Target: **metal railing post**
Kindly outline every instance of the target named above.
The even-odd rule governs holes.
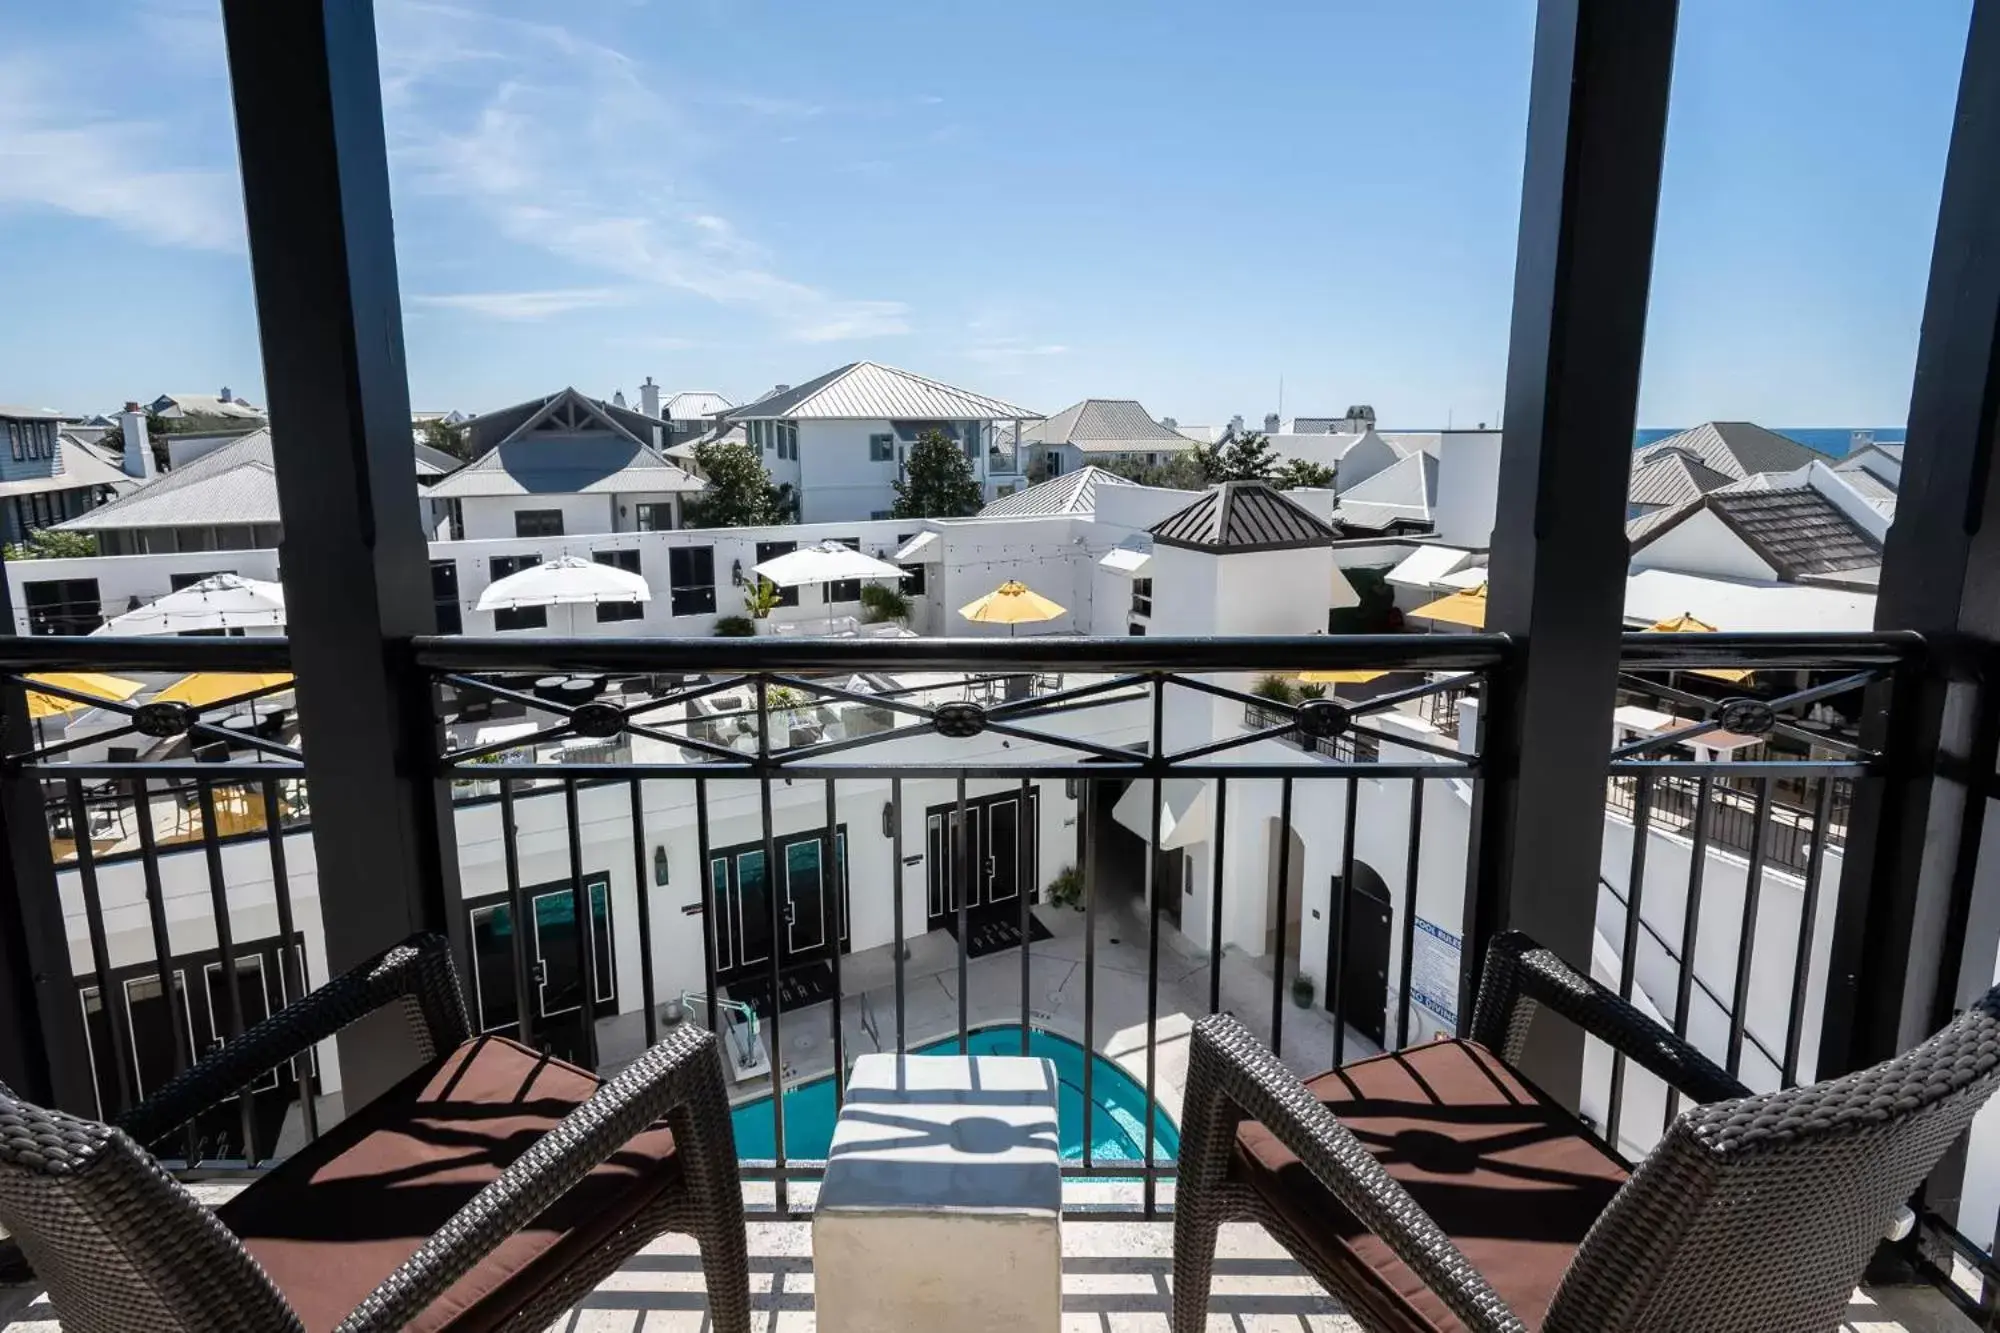
[[[407,639],[436,630],[426,543],[419,521],[373,6],[329,0],[270,5],[256,0],[226,0],[223,11],[250,252],[284,532],[281,553],[329,966],[336,974],[418,929],[446,930],[456,938],[462,971],[470,960],[459,897],[449,788],[435,773],[438,733],[428,680],[407,651]],[[391,1017],[352,1028],[339,1045],[347,1103],[360,1105],[402,1075],[413,1058],[402,1024]]]

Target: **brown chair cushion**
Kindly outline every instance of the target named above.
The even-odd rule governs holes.
[[[1527,1327],[1538,1330],[1575,1248],[1629,1174],[1624,1166],[1572,1117],[1487,1050],[1473,1042],[1438,1041],[1357,1062],[1306,1085],[1377,1158],[1452,1239]],[[1344,1208],[1262,1124],[1249,1120],[1240,1125],[1233,1169],[1309,1242],[1323,1265],[1343,1278],[1339,1285],[1382,1326],[1434,1333],[1463,1327],[1438,1297]]]
[[[326,1133],[217,1211],[291,1303],[310,1333],[331,1329],[483,1187],[598,1088],[600,1082],[587,1072],[503,1038],[482,1036],[423,1069]],[[408,1328],[463,1333],[495,1327],[681,1178],[670,1132],[661,1124],[635,1138],[521,1231],[507,1238]]]

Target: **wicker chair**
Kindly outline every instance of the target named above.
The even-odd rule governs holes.
[[[1361,1061],[1302,1085],[1234,1019],[1220,1014],[1195,1025],[1184,1106],[1175,1219],[1174,1325],[1178,1333],[1204,1327],[1218,1226],[1227,1220],[1258,1220],[1370,1330],[1541,1330],[1545,1333],[1767,1333],[1832,1330],[1895,1214],[2000,1082],[2000,987],[1929,1041],[1879,1066],[1824,1083],[1754,1096],[1704,1056],[1612,993],[1517,934],[1493,942],[1468,1040],[1439,1041]],[[1514,1068],[1538,1006],[1564,1016],[1700,1104],[1681,1114],[1645,1160],[1631,1169],[1576,1119],[1526,1081]]]
[[[306,1330],[540,1330],[663,1230],[689,1232],[699,1241],[713,1326],[721,1333],[748,1333],[747,1238],[726,1091],[713,1035],[684,1027],[607,1082],[504,1038],[472,1037],[446,941],[420,935],[337,979],[261,1023],[164,1086],[113,1127],[23,1103],[0,1087],[0,1216],[52,1300],[66,1333]],[[272,1068],[391,1003],[403,1007],[426,1058],[415,1074],[326,1132],[212,1213],[139,1146],[159,1141]]]

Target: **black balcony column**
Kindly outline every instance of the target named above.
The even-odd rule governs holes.
[[[77,998],[54,864],[42,784],[9,764],[0,775],[0,917],[0,1081],[31,1101],[94,1117],[97,1113],[81,1008]],[[35,744],[23,687],[0,683],[0,752],[22,752]],[[4,559],[0,559],[0,629],[14,639],[14,607]]]
[[[1523,929],[1581,969],[1590,965],[1628,552],[1624,526],[1678,8],[1676,0],[1541,0],[1535,43],[1495,525],[1491,539],[1487,628],[1514,636],[1518,651],[1493,683],[1483,716],[1481,752],[1490,768],[1474,813],[1474,895],[1462,1015],[1468,1015],[1484,944],[1498,929]],[[1581,1087],[1581,1037],[1541,1024],[1527,1066],[1544,1088],[1574,1107]]]
[[[2000,927],[2000,877],[1980,836],[1989,811],[2000,722],[1995,690],[2000,641],[2000,473],[1995,470],[1996,413],[2000,413],[2000,247],[1994,243],[1993,218],[2000,215],[2000,3],[1976,0],[1968,34],[1920,336],[1896,519],[1888,534],[1877,600],[1877,627],[1923,632],[1932,651],[1888,692],[1873,702],[1863,736],[1886,754],[1886,780],[1858,784],[1839,889],[1818,1071],[1822,1077],[1871,1064],[1910,1047],[1991,986]]]
[[[408,651],[409,638],[436,629],[426,543],[420,527],[374,23],[367,0],[225,0],[223,11],[284,536],[280,552],[312,810],[319,891],[330,969],[338,971],[422,928],[461,934],[449,788],[435,777],[437,730],[428,684]],[[367,1099],[408,1068],[413,1057],[393,1020],[341,1041],[341,1069],[349,1105]]]

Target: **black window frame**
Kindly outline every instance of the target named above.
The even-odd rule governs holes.
[[[547,607],[532,607],[512,609],[498,609],[493,612],[495,632],[508,632],[547,628]],[[489,581],[495,581],[543,563],[543,558],[537,553],[517,556],[496,555],[489,558]]]
[[[1142,577],[1135,576],[1132,580],[1131,614],[1150,617],[1153,599],[1153,581],[1150,576]]]
[[[714,558],[714,547],[710,545],[673,546],[669,551],[669,591],[670,613],[674,616],[713,614],[717,610]],[[699,566],[705,563],[706,579],[699,577],[704,572]]]
[[[635,530],[644,532],[676,530],[673,520],[673,503],[669,501],[635,503],[633,507]],[[651,521],[656,514],[664,514],[667,521],[664,525],[655,524]]]
[[[869,437],[869,461],[876,463],[894,463],[896,459],[896,440],[893,432],[871,433]]]
[[[832,581],[826,585],[826,600],[830,603],[840,602],[857,604],[860,600],[862,579]],[[858,552],[862,549],[859,537],[839,537],[831,540]]]
[[[754,564],[760,564],[777,556],[789,553],[798,549],[797,541],[756,542]],[[796,607],[799,603],[799,587],[779,587],[776,607]]]
[[[643,576],[639,550],[631,547],[592,551],[592,558],[596,563],[603,564]],[[643,619],[645,606],[638,602],[601,602],[596,605],[596,618],[599,624]]]
[[[515,534],[518,539],[529,539],[549,537],[560,537],[564,535],[563,512],[560,508],[552,509],[518,509],[514,511]],[[547,521],[553,518],[553,530],[549,529]]]
[[[104,623],[101,594],[98,580],[94,578],[24,580],[19,586],[23,607],[28,619],[30,636],[88,635]],[[47,597],[40,595],[43,589],[55,589],[55,596]]]
[[[458,567],[456,559],[430,560],[431,585],[438,634],[455,634],[463,633],[463,618],[462,607],[458,594]]]

